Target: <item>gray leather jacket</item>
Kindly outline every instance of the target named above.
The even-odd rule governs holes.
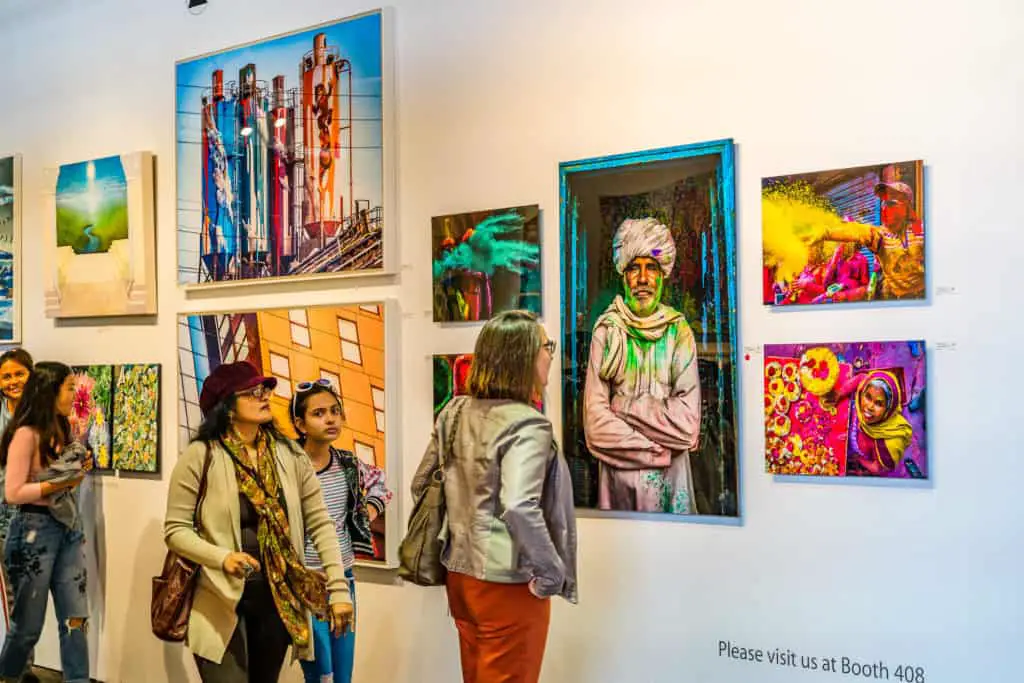
[[[448,570],[483,580],[504,583],[524,583],[536,578],[535,589],[542,596],[561,596],[573,603],[577,602],[576,563],[577,540],[572,492],[568,467],[555,442],[550,420],[529,405],[509,400],[485,400],[462,396],[454,398],[437,416],[434,432],[411,485],[414,499],[419,497],[444,450],[447,538],[442,560]]]

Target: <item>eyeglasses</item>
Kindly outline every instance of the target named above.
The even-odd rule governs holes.
[[[553,356],[556,350],[556,341],[552,339],[548,339],[541,347]]]
[[[236,396],[241,397],[246,397],[259,400],[264,398],[271,393],[271,389],[265,385],[261,384],[251,389],[239,392],[236,392]]]
[[[322,378],[314,381],[307,381],[301,382],[296,385],[296,393],[304,393],[310,391],[317,386],[324,387],[333,390],[333,386],[329,379]]]

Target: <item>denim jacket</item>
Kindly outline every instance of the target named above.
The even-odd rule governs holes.
[[[568,467],[555,442],[550,421],[533,407],[516,401],[478,399],[462,396],[454,398],[438,415],[433,434],[412,483],[412,495],[418,499],[439,461],[439,455],[443,451],[448,534],[442,559],[448,570],[483,580],[501,583],[524,583],[536,578],[535,589],[542,596],[560,596],[573,603],[577,602],[576,563],[577,541],[573,500]]]

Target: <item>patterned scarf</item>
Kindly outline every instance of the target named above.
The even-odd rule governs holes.
[[[232,458],[240,491],[249,499],[259,516],[257,535],[265,577],[270,585],[276,608],[295,646],[307,647],[311,639],[306,614],[307,609],[320,618],[325,618],[328,601],[325,575],[304,566],[291,541],[289,522],[281,498],[280,487],[273,445],[266,431],[260,430],[256,445],[257,453],[255,468],[250,464],[242,442],[232,433],[223,443]]]
[[[622,296],[618,295],[612,303],[598,319],[595,324],[595,328],[603,325],[610,328],[599,374],[602,379],[607,381],[615,376],[629,354],[627,337],[633,339],[643,345],[659,342],[671,326],[681,321],[686,324],[682,313],[661,303],[653,314],[645,318],[640,318],[629,309]],[[622,333],[615,333],[616,329]]]

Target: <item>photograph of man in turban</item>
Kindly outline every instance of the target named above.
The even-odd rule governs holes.
[[[662,302],[664,281],[674,265],[677,251],[669,229],[654,218],[624,219],[613,240],[613,258],[617,272],[622,276],[623,290],[597,321],[593,331],[584,395],[584,428],[587,447],[599,461],[598,504],[599,509],[688,514],[695,513],[690,455],[698,445],[701,412],[699,379],[694,334],[682,313]]]
[[[738,394],[736,256],[732,143],[727,140],[561,163],[562,198],[561,323],[562,449],[569,464],[576,506],[618,516],[633,514],[738,516]]]

